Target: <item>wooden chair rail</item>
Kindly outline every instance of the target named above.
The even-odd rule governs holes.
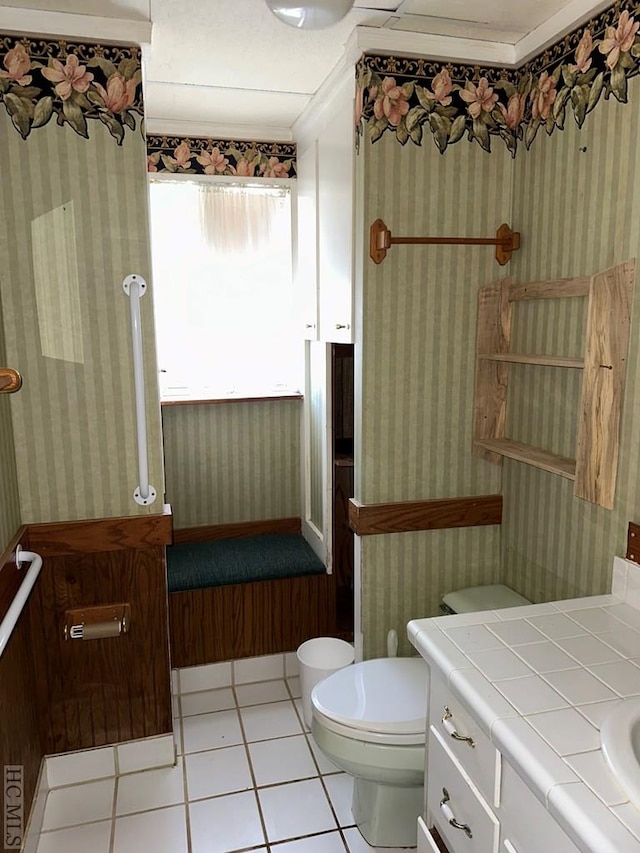
[[[501,524],[502,516],[502,495],[489,495],[433,500],[370,504],[363,504],[354,499],[349,500],[349,524],[354,533],[360,536],[387,533],[393,533],[475,526]]]

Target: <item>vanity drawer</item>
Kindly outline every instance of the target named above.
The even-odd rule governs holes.
[[[479,792],[466,776],[438,731],[432,725],[429,732],[429,759],[427,771],[427,809],[430,817],[451,853],[497,853],[499,837],[499,822]]]
[[[496,807],[500,806],[500,778],[501,758],[500,754],[473,718],[440,678],[432,678],[430,697],[430,723],[438,733],[487,801]]]
[[[417,853],[441,853],[440,848],[438,847],[424,821],[419,816],[418,820],[417,845]]]

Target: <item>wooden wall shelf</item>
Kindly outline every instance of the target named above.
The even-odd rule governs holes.
[[[618,459],[620,425],[628,344],[635,262],[632,260],[590,277],[516,284],[509,278],[482,289],[479,295],[473,453],[498,464],[506,457],[534,466],[574,481],[574,495],[606,508],[613,509]],[[510,363],[582,370],[582,394],[578,414],[577,451],[575,460],[553,454],[543,449],[511,440],[506,435],[506,413]],[[512,302],[528,299],[579,297],[589,297],[584,359],[559,356],[515,353],[510,351]]]
[[[564,477],[571,480],[575,480],[576,460],[571,458],[561,456],[530,445],[508,439],[486,439],[475,442],[481,447],[494,454],[513,459]]]
[[[584,366],[584,359],[557,356],[508,353],[485,353],[477,355],[479,359],[483,359],[508,363],[514,363],[565,368],[573,368],[582,369]]]

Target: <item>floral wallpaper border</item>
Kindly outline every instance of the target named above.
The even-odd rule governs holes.
[[[147,136],[147,167],[149,172],[273,178],[294,178],[296,174],[296,144],[279,142],[219,140],[207,137],[178,137],[177,136]]]
[[[0,34],[0,100],[17,131],[26,140],[33,129],[44,126],[54,117],[59,125],[67,124],[79,135],[89,138],[89,121],[98,120],[105,125],[118,144],[122,144],[126,128],[136,130],[136,115],[143,117],[141,54],[138,46],[105,45],[90,43],[71,43],[63,40],[26,37]]]
[[[519,143],[529,148],[541,127],[549,134],[563,128],[569,112],[580,127],[603,96],[627,103],[627,81],[640,72],[640,21],[636,20],[640,4],[631,0],[619,0],[518,69],[492,68],[389,56],[363,55],[356,68],[356,97],[355,120],[359,138],[365,136],[373,143],[388,131],[403,145],[410,141],[419,146],[427,129],[442,154],[449,145],[465,137],[490,152],[492,136],[501,139],[514,157]]]

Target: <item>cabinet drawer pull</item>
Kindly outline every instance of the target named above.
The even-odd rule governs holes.
[[[469,838],[473,837],[471,829],[468,824],[459,823],[455,818],[454,814],[450,806],[448,805],[450,798],[447,790],[443,787],[442,791],[444,796],[440,802],[440,808],[444,817],[452,827],[464,831]]]
[[[350,328],[350,324],[336,324],[335,328],[337,329],[335,330],[348,329]]]
[[[449,708],[445,705],[442,719],[442,723],[445,730],[450,736],[453,739],[467,743],[470,748],[475,748],[475,741],[469,736],[463,736],[457,732],[453,723],[452,722],[452,714]]]

